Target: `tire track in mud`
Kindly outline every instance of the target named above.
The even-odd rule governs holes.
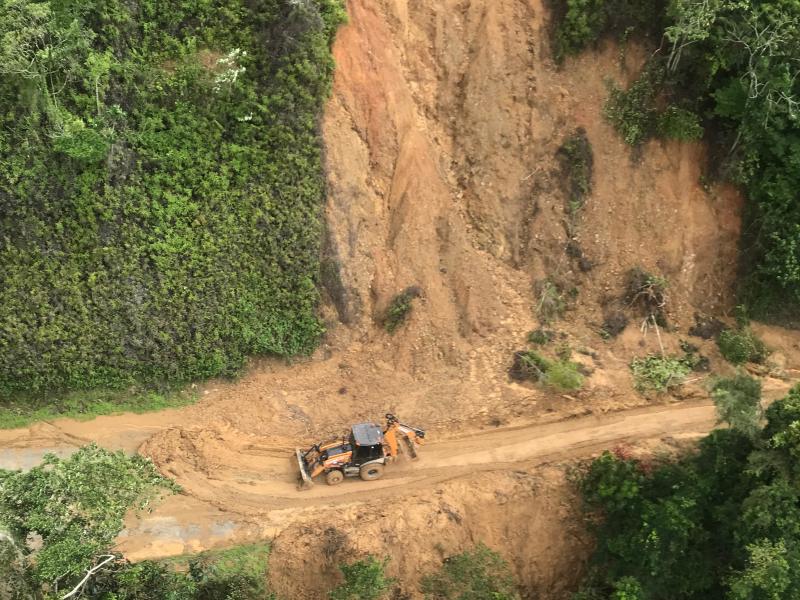
[[[395,496],[401,487],[405,495],[429,488],[447,480],[483,471],[508,470],[585,456],[620,443],[663,437],[707,433],[716,423],[715,409],[710,402],[697,403],[651,407],[598,416],[584,417],[547,424],[533,424],[482,431],[428,442],[420,451],[420,458],[413,462],[404,457],[389,465],[383,478],[373,482],[365,482],[356,478],[348,479],[336,486],[327,486],[322,480],[309,490],[298,491],[296,465],[291,447],[252,442],[234,430],[192,431],[177,428],[156,434],[140,449],[166,474],[176,479],[187,494],[223,510],[245,516],[262,515],[277,509],[302,508],[375,500]]]
[[[347,514],[353,517],[401,498],[406,502],[424,501],[448,482],[494,472],[527,472],[544,465],[586,457],[619,444],[656,439],[689,438],[705,434],[717,424],[714,404],[705,401],[641,408],[598,416],[590,416],[544,424],[530,424],[461,434],[450,438],[432,439],[420,450],[420,459],[412,462],[402,457],[397,463],[389,465],[383,478],[372,483],[350,478],[335,487],[320,483],[305,491],[298,490],[292,448],[285,444],[270,445],[266,440],[254,440],[232,429],[194,430],[175,428],[157,433],[141,447],[142,453],[149,455],[164,473],[176,479],[183,489],[183,494],[167,498],[148,515],[129,515],[126,529],[118,540],[118,549],[132,560],[165,557],[276,537],[292,525],[311,524]]]

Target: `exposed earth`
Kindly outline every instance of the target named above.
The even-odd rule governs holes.
[[[633,389],[629,361],[652,352],[678,352],[680,341],[689,339],[710,362],[712,374],[732,373],[713,342],[687,336],[696,312],[727,320],[733,305],[741,199],[732,187],[701,183],[706,151],[701,143],[651,142],[635,157],[601,116],[607,80],[630,81],[646,53],[633,42],[624,51],[610,44],[556,68],[548,46],[548,12],[540,0],[349,0],[350,23],[341,29],[334,49],[337,65],[333,94],[322,123],[328,181],[324,343],[312,357],[289,364],[271,359],[255,359],[239,381],[212,381],[197,390],[202,399],[194,406],[152,414],[102,417],[89,422],[58,421],[0,433],[0,467],[31,467],[47,451],[66,452],[89,441],[147,455],[185,491],[164,500],[151,515],[131,515],[119,546],[131,559],[168,556],[258,538],[274,538],[270,570],[274,590],[288,598],[322,598],[331,585],[339,562],[369,552],[392,557],[388,570],[412,599],[420,576],[448,556],[482,540],[508,558],[528,598],[562,598],[576,580],[591,548],[564,468],[568,462],[626,442],[645,450],[680,448],[715,425],[706,385],[711,373],[696,373],[673,394],[644,396]],[[346,481],[338,487],[296,491],[291,460],[293,447],[343,432],[353,422],[380,420],[387,411],[429,432],[419,462],[399,461],[377,482]],[[579,393],[561,393],[508,378],[513,352],[527,346],[527,333],[541,325],[537,315],[545,278],[565,291],[566,312],[549,326],[589,375]],[[558,148],[579,127],[584,128],[594,151],[592,193],[576,217],[570,219]],[[760,370],[768,400],[780,396],[800,374],[800,334],[755,324],[773,354]],[[668,280],[667,327],[656,331],[622,301],[626,272],[639,266]],[[392,297],[411,285],[421,289],[407,323],[391,336],[379,324]],[[617,338],[605,339],[599,333],[606,312],[626,311],[631,323]],[[324,565],[304,566],[322,555]]]

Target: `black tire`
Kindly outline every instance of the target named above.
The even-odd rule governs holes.
[[[369,481],[376,480],[383,476],[384,469],[384,465],[379,463],[375,463],[362,466],[359,473],[362,480]]]
[[[339,470],[331,470],[326,474],[325,478],[328,485],[336,485],[342,482],[344,478],[343,473]]]

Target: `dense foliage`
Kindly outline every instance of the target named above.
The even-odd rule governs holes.
[[[706,127],[720,175],[743,186],[749,198],[742,244],[746,278],[742,295],[757,316],[800,317],[800,191],[800,65],[800,4],[795,0],[762,1],[758,0],[672,0],[667,4],[645,0],[626,2],[619,0],[565,0],[555,35],[556,53],[576,53],[607,34],[643,35],[662,40],[639,79],[627,91],[613,89],[605,113],[628,142],[636,145],[655,135],[687,139],[700,137]]]
[[[159,489],[176,489],[173,483],[163,478],[148,460],[138,456],[128,457],[121,452],[114,453],[92,445],[82,448],[67,459],[60,459],[53,455],[47,455],[41,464],[27,472],[0,471],[0,522],[9,529],[10,539],[25,540],[32,535],[41,539],[41,546],[34,554],[25,556],[26,568],[37,585],[52,593],[73,587],[102,554],[106,554],[123,526],[123,518],[130,508],[146,508]]]
[[[722,417],[728,419],[732,428],[717,430],[701,441],[699,451],[674,461],[648,463],[608,452],[592,463],[581,484],[586,504],[596,524],[597,542],[591,573],[577,598],[656,600],[703,599],[751,600],[800,598],[800,471],[797,460],[800,455],[800,386],[793,388],[786,398],[775,402],[765,412],[766,424],[760,427],[759,384],[744,375],[716,383],[714,393]]]
[[[344,16],[342,0],[201,0],[175,3],[111,0],[0,0],[0,281],[0,395],[22,390],[127,386],[137,380],[183,380],[236,371],[249,353],[295,354],[311,350],[322,330],[315,314],[320,228],[319,210],[324,191],[316,116],[329,92],[333,64],[328,45]]]

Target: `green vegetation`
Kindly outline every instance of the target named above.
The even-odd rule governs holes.
[[[568,214],[574,217],[583,206],[587,198],[591,193],[593,158],[592,148],[584,129],[579,127],[574,133],[568,136],[557,152],[568,193]]]
[[[100,557],[107,553],[115,538],[122,529],[125,514],[129,508],[145,509],[160,490],[174,491],[178,486],[160,476],[150,461],[139,456],[127,457],[121,452],[112,453],[90,444],[66,459],[60,459],[52,455],[46,456],[41,465],[26,472],[0,471],[0,521],[6,525],[14,539],[25,540],[31,533],[41,537],[41,548],[25,558],[33,581],[47,590],[71,589]]]
[[[391,335],[405,322],[412,309],[412,301],[421,295],[421,290],[415,286],[411,286],[399,294],[394,297],[386,311],[383,321],[385,328]]]
[[[580,483],[587,511],[596,530],[597,544],[589,575],[576,599],[595,600],[626,598],[641,600],[739,600],[800,598],[800,470],[796,459],[800,452],[800,387],[795,387],[786,397],[767,408],[764,428],[758,426],[757,413],[751,410],[756,386],[742,377],[719,383],[717,389],[738,394],[738,401],[727,396],[722,402],[721,417],[736,415],[728,429],[714,431],[700,442],[699,450],[672,461],[664,460],[651,463],[606,453],[590,465]],[[743,406],[731,409],[739,400]]]
[[[0,396],[68,389],[125,389],[138,382],[179,382],[238,371],[247,355],[265,353],[289,355],[311,351],[323,329],[315,314],[321,229],[319,211],[324,194],[317,117],[329,91],[333,66],[329,45],[345,14],[341,0],[257,0],[247,3],[218,0],[164,4],[148,1],[0,0],[0,243]]]
[[[652,320],[659,325],[666,326],[666,308],[668,300],[667,295],[668,281],[664,278],[650,273],[639,267],[634,267],[626,275],[624,300],[628,306],[636,308],[642,316]]]
[[[657,37],[661,32],[662,26],[663,2],[658,0],[566,0],[554,6],[556,26],[554,31],[553,52],[555,59],[560,63],[566,56],[575,54],[593,44],[604,34],[613,33],[624,39],[632,32],[645,36]]]
[[[546,325],[551,323],[562,316],[567,307],[567,303],[562,292],[559,285],[549,278],[536,281],[534,288],[535,293],[538,297],[536,308],[536,313],[541,323]]]
[[[679,140],[684,141],[696,140],[702,138],[704,132],[699,120],[698,115],[685,109],[672,105],[658,115],[656,127],[656,132],[659,137]]]
[[[580,365],[566,358],[549,359],[532,350],[516,352],[513,366],[511,370],[511,376],[519,380],[538,381],[560,390],[573,390],[580,389],[583,384],[583,376],[579,370]]]
[[[440,571],[423,579],[422,587],[426,600],[516,600],[520,598],[508,565],[501,556],[481,543],[472,549],[446,559]]]
[[[269,546],[261,544],[202,554],[181,562],[188,564],[145,562],[132,565],[112,550],[117,536],[122,529],[124,516],[129,509],[146,510],[157,494],[179,490],[174,483],[158,474],[151,462],[139,456],[128,457],[121,452],[114,453],[90,444],[66,459],[49,456],[40,465],[27,472],[0,471],[0,522],[7,524],[0,531],[0,591],[3,598],[60,598],[80,583],[89,569],[97,567],[77,596],[111,600],[216,600],[269,600],[274,598],[266,586]],[[28,546],[21,541],[41,537],[41,544]]]
[[[344,564],[339,567],[344,577],[344,582],[332,590],[329,595],[331,600],[378,600],[385,597],[393,583],[392,579],[385,576],[385,568],[389,558],[380,561],[371,555],[366,558],[349,564]]]
[[[641,392],[650,391],[663,392],[682,384],[692,368],[685,358],[673,357],[653,354],[642,358],[634,358],[631,362],[630,366],[634,379],[634,387]]]
[[[664,40],[640,76],[626,91],[612,89],[605,113],[627,142],[636,145],[655,135],[687,139],[699,138],[705,129],[713,146],[713,174],[743,186],[748,196],[742,245],[745,274],[740,293],[755,315],[800,322],[800,203],[797,198],[800,181],[800,82],[795,65],[800,58],[800,4],[793,2],[768,3],[724,0],[710,3],[693,0],[622,2],[618,0],[564,0],[558,5],[554,55],[579,52],[604,36],[620,34],[619,22],[627,23],[626,34]]]
[[[721,332],[717,340],[718,347],[722,355],[730,362],[735,365],[739,365],[748,362],[752,362],[761,363],[767,358],[768,352],[762,340],[755,335],[749,327],[745,326],[737,330],[728,329]]]
[[[528,341],[533,344],[540,345],[546,345],[553,341],[555,336],[555,332],[541,328],[532,331],[528,333]]]
[[[760,403],[761,395],[761,385],[760,381],[740,372],[734,377],[717,380],[712,387],[711,394],[716,405],[720,421],[729,423],[731,427],[753,438],[758,432],[759,426],[763,411]]]
[[[152,392],[121,392],[113,390],[90,390],[69,392],[55,395],[33,396],[22,394],[6,401],[0,408],[0,429],[16,428],[25,426],[34,421],[47,421],[57,418],[90,419],[100,415],[108,415],[126,412],[141,413],[185,406],[194,402],[197,395],[184,391],[169,391],[165,393]]]
[[[613,85],[609,86],[609,97],[604,107],[604,114],[606,118],[629,145],[634,146],[639,145],[654,135],[658,121],[658,113],[656,107],[656,97],[664,76],[663,69],[656,67],[651,67],[645,69],[639,77],[627,90],[623,90]]]

